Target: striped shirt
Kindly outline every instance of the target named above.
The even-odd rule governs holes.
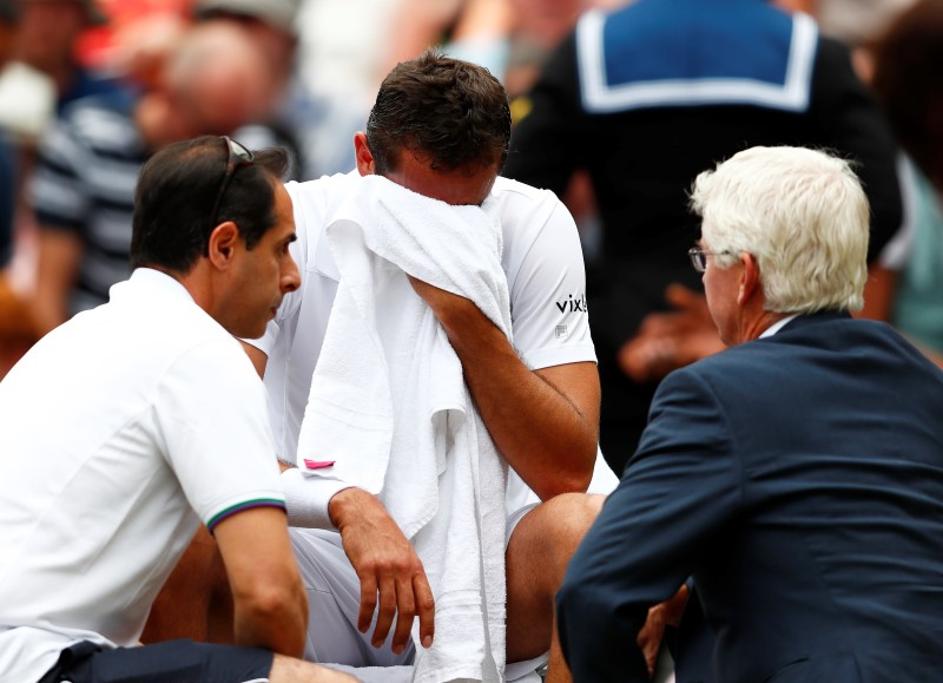
[[[68,106],[43,138],[30,189],[31,200],[41,229],[67,231],[77,235],[83,242],[84,250],[70,302],[71,314],[107,302],[109,286],[128,277],[130,272],[128,263],[135,187],[140,168],[150,154],[132,118],[136,97],[132,91],[125,90],[108,95],[83,98]]]
[[[95,95],[78,100],[66,108],[43,138],[30,190],[32,204],[41,229],[71,232],[81,238],[84,249],[69,303],[69,313],[73,314],[107,302],[110,287],[130,276],[129,263],[135,188],[141,168],[152,152],[142,137],[134,119],[137,96],[133,90],[125,89],[105,95]],[[233,134],[252,150],[282,142],[267,125],[249,125]]]

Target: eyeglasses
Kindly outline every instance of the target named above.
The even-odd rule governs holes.
[[[211,227],[215,226],[218,222],[220,205],[236,171],[240,168],[254,164],[254,156],[253,152],[237,141],[227,136],[221,136],[227,146],[226,170],[214,203],[211,215],[212,220]]]
[[[705,272],[707,264],[707,255],[731,255],[735,252],[729,250],[717,251],[709,251],[696,246],[691,248],[687,252],[693,267],[697,272],[701,273]]]

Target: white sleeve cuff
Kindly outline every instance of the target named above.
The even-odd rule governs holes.
[[[281,481],[284,492],[289,526],[335,530],[336,528],[330,518],[328,508],[333,495],[353,485],[338,479],[325,477],[305,477],[299,469],[292,467],[281,473]]]

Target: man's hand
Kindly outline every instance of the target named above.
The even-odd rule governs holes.
[[[359,488],[347,488],[334,495],[329,504],[329,515],[340,531],[344,549],[361,582],[361,603],[357,629],[366,634],[379,600],[379,612],[374,633],[371,641],[374,647],[383,646],[392,624],[394,615],[398,613],[392,644],[393,653],[399,654],[406,648],[414,617],[418,616],[421,644],[427,648],[431,646],[434,635],[434,598],[422,565],[412,546],[376,497]]]
[[[665,299],[673,307],[674,311],[649,314],[643,321],[636,336],[625,343],[618,353],[619,365],[627,375],[638,382],[659,380],[673,370],[717,352],[724,348],[708,310],[704,296],[679,284],[673,284],[666,289]]]
[[[645,624],[638,634],[637,642],[645,658],[650,677],[654,673],[666,625],[677,626],[680,622],[689,594],[687,586],[683,584],[679,591],[670,599],[660,604],[650,608]]]

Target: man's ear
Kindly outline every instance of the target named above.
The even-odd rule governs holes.
[[[737,303],[742,306],[748,302],[761,288],[759,265],[754,255],[747,252],[741,252],[740,257],[740,261],[742,266],[739,281],[739,285]]]
[[[208,257],[210,261],[217,269],[222,270],[228,269],[233,260],[240,235],[236,223],[232,221],[225,221],[215,227],[210,236],[208,246]]]
[[[375,174],[375,164],[373,155],[367,143],[367,138],[365,132],[359,131],[354,135],[354,142],[355,156],[357,168],[361,176],[371,175]]]

